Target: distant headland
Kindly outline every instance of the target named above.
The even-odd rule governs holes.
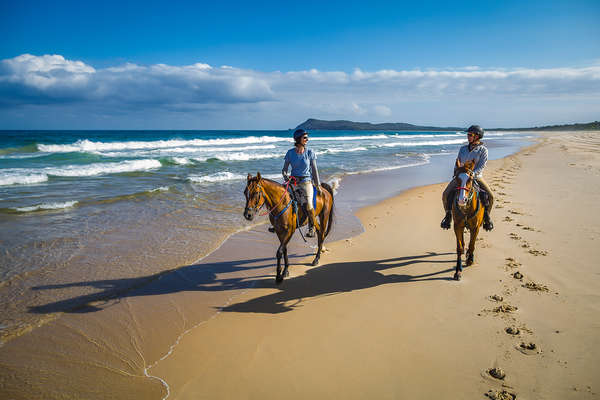
[[[375,131],[379,130],[384,131],[462,131],[467,127],[446,127],[422,126],[405,123],[384,123],[374,124],[367,122],[356,122],[345,120],[341,120],[329,121],[310,118],[296,127],[295,129],[315,130],[351,130],[360,131],[364,130]],[[596,122],[545,126],[538,127],[516,128],[485,128],[488,130],[515,131],[513,130],[538,131],[591,130],[600,130],[600,121],[594,121]]]

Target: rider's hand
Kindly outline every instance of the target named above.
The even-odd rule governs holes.
[[[317,193],[319,195],[323,195],[323,192],[321,187],[319,186],[316,187]]]

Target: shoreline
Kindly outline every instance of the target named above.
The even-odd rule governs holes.
[[[237,209],[222,218],[235,221],[235,228],[228,225],[215,229],[205,225],[201,215],[195,212],[194,204],[183,204],[163,193],[146,206],[148,212],[136,210],[135,205],[120,204],[102,212],[103,217],[144,214],[148,216],[144,233],[136,234],[138,221],[134,218],[126,224],[116,225],[104,235],[101,214],[91,219],[90,226],[100,226],[98,233],[93,229],[79,241],[76,229],[57,249],[45,248],[46,242],[42,241],[38,250],[27,258],[25,263],[19,261],[21,252],[14,257],[15,271],[25,265],[35,266],[33,270],[25,270],[0,283],[0,296],[5,309],[0,331],[1,341],[5,343],[60,316],[62,312],[73,312],[91,301],[107,301],[143,284],[143,278],[149,281],[184,266],[194,265],[220,247],[230,236],[249,228],[242,225],[240,230]],[[398,193],[408,187],[445,179],[448,171],[435,166],[440,164],[440,153],[425,157],[424,165],[414,167],[407,165],[385,171],[345,174],[338,199],[339,223],[330,236],[329,241],[350,237],[362,232],[362,227],[353,213],[360,207]],[[528,139],[496,141],[497,151],[509,151]],[[22,226],[35,230],[37,225],[30,215]],[[228,203],[236,207],[244,198],[230,197]],[[69,214],[49,213],[49,218],[69,218]],[[161,203],[168,208],[163,219]],[[102,210],[87,210],[93,215]],[[79,220],[83,216],[75,215],[72,220]],[[73,251],[64,251],[69,246],[74,246]],[[95,287],[86,283],[100,282]],[[73,211],[81,215],[86,210]],[[410,183],[405,183],[405,179],[412,179]],[[344,199],[344,191],[349,193]],[[187,211],[179,213],[183,207]],[[335,173],[330,179],[336,179]]]
[[[490,177],[498,187],[499,209],[494,212],[496,232],[482,235],[476,250],[476,264],[466,269],[461,283],[449,283],[454,268],[440,271],[437,262],[453,266],[454,252],[429,248],[413,238],[409,238],[413,255],[423,248],[422,255],[398,258],[387,237],[377,233],[382,216],[400,213],[405,220],[415,208],[415,199],[425,198],[438,208],[442,184],[413,188],[398,196],[360,210],[359,215],[367,229],[360,237],[331,244],[331,250],[323,255],[322,266],[314,268],[296,267],[285,287],[273,289],[264,284],[243,295],[209,326],[203,326],[183,339],[173,355],[157,366],[156,374],[172,384],[172,398],[271,398],[276,393],[296,398],[341,396],[351,398],[363,398],[367,395],[382,398],[446,396],[452,398],[495,396],[504,391],[528,398],[596,398],[598,375],[591,369],[600,356],[596,346],[600,327],[589,319],[599,308],[600,300],[596,294],[593,304],[578,308],[574,316],[571,307],[580,302],[581,293],[570,288],[574,277],[562,274],[562,260],[571,259],[571,271],[585,271],[586,277],[575,278],[586,299],[594,292],[592,282],[585,281],[598,272],[589,263],[598,252],[591,243],[562,255],[552,253],[560,251],[562,239],[537,216],[524,208],[538,200],[537,193],[511,193],[512,182],[539,176],[541,165],[553,164],[560,154],[554,153],[542,160],[535,153],[555,147],[551,138],[497,162]],[[409,232],[418,239],[435,228],[422,223]],[[503,368],[507,377],[502,380],[493,379],[488,372],[493,368]],[[521,171],[523,163],[532,163],[527,159],[535,159],[538,166],[534,172]],[[515,337],[503,331],[508,326],[515,326],[522,331]],[[383,253],[373,268],[373,246]],[[516,228],[533,238],[513,238]],[[445,237],[443,248],[452,248],[452,238]],[[512,278],[516,269],[522,271],[526,278]],[[583,317],[588,323],[579,322],[576,332],[572,323]],[[219,376],[228,376],[228,384],[219,384]],[[439,223],[436,215],[425,218],[428,222]],[[520,223],[536,220],[534,227]],[[393,285],[402,285],[402,292],[393,289]],[[434,318],[425,321],[421,312]],[[401,380],[404,373],[411,377],[408,381]],[[554,213],[545,203],[544,212]],[[530,343],[537,344],[534,349],[526,348]],[[591,239],[600,237],[597,229]],[[505,298],[497,302],[492,295]],[[599,165],[597,157],[594,164],[597,172]],[[551,188],[561,189],[561,182]],[[365,327],[356,332],[357,324]],[[430,310],[421,310],[425,303]],[[539,249],[546,242],[547,249]]]
[[[214,257],[216,251],[200,259],[205,260],[209,270],[199,270],[200,265],[181,267],[182,271],[166,274],[174,276],[161,276],[147,286],[138,289],[121,299],[113,299],[104,304],[91,304],[98,310],[89,310],[85,312],[103,313],[99,320],[111,320],[116,316],[129,321],[130,326],[156,326],[152,319],[162,320],[161,324],[167,325],[171,322],[183,328],[184,332],[194,331],[209,320],[220,319],[225,314],[220,311],[224,304],[228,304],[245,296],[250,292],[271,290],[268,277],[273,274],[273,251],[266,252],[266,258],[250,260],[242,258],[225,262]],[[176,337],[166,332],[158,332],[156,337],[142,333],[133,335],[133,341],[145,342],[139,346],[124,346],[123,354],[128,354],[130,359],[135,360],[142,356],[146,371],[154,369],[155,360],[161,359],[164,354],[158,348],[169,348],[170,344],[177,342],[182,338],[187,340],[186,332]],[[263,224],[231,236],[219,248],[226,246],[239,250],[245,246],[247,251],[254,247],[248,243],[261,245],[265,248],[272,250],[273,244],[271,235],[258,230]],[[198,291],[198,287],[208,292],[217,281],[226,286],[221,288],[224,302],[214,301],[211,306],[216,311],[210,315],[193,309],[199,299],[203,297]],[[290,261],[292,265],[290,279],[298,278],[313,269],[303,265],[306,251],[313,252],[297,245]],[[399,197],[413,196],[420,192],[435,189],[439,184],[434,184],[403,190],[400,195],[363,208],[357,213],[361,216],[368,215],[370,208],[379,209],[385,202],[392,202]],[[133,386],[129,382],[120,387],[122,393],[129,393],[137,396],[151,387],[147,394],[162,392],[156,386],[143,383]],[[60,332],[70,325],[89,330],[89,321],[85,322],[85,317],[67,314],[68,320],[52,324],[57,325]],[[99,332],[98,336],[102,341],[118,343],[127,343],[126,337],[103,327]],[[327,243],[327,247],[334,248],[323,255],[322,267],[328,263],[327,259],[338,252],[335,248],[355,241],[354,237],[333,243]],[[371,230],[371,222],[363,223],[366,232]],[[167,302],[175,303],[176,307],[167,307]],[[246,268],[232,268],[235,263]],[[436,199],[436,211],[441,207]],[[441,219],[441,210],[438,217],[437,213],[434,219]],[[520,153],[528,152],[529,146]],[[495,224],[499,226],[499,221],[495,219]],[[186,295],[186,291],[196,291]],[[129,315],[124,318],[124,310]],[[434,229],[428,225],[426,230]],[[137,368],[131,368],[132,374]],[[225,253],[231,249],[224,249]],[[136,366],[140,362],[133,362]],[[164,296],[162,300],[156,299]],[[28,335],[35,334],[37,330]],[[178,345],[175,352],[180,349]],[[314,269],[320,270],[321,266]]]

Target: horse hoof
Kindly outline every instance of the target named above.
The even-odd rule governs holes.
[[[319,260],[317,259],[316,259],[310,264],[313,266],[315,266],[319,264]]]
[[[286,270],[283,275],[283,277],[288,277],[289,276],[289,272],[290,271]],[[283,281],[283,278],[282,279]]]
[[[458,272],[457,271],[454,275],[454,280],[459,281],[460,281],[461,277],[461,274]]]
[[[282,276],[277,276],[275,280],[276,282],[276,284],[281,284],[283,281],[284,280]]]

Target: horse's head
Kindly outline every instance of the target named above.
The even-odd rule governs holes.
[[[457,188],[458,194],[457,199],[457,203],[460,208],[465,208],[469,202],[472,197],[473,193],[473,169],[475,164],[474,161],[467,161],[462,165],[458,159],[456,161],[456,171],[455,175],[460,185]]]
[[[253,219],[255,214],[265,203],[265,195],[262,186],[260,185],[261,181],[261,177],[260,172],[257,172],[257,176],[252,178],[252,174],[248,174],[247,179],[247,185],[244,191],[246,202],[245,209],[243,214],[245,218],[249,221]]]

